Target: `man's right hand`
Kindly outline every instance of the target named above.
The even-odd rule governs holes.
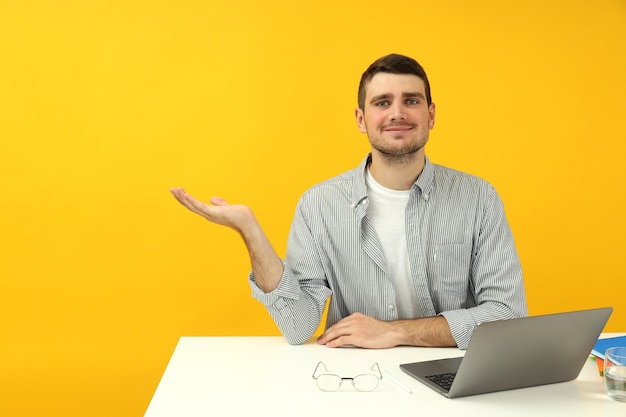
[[[256,222],[255,216],[250,208],[241,204],[232,205],[220,197],[212,197],[210,200],[211,205],[201,202],[185,192],[183,188],[177,187],[169,190],[179,202],[188,209],[214,223],[232,228],[241,234]]]
[[[169,190],[181,204],[191,211],[216,224],[226,226],[235,230],[241,235],[248,250],[256,283],[260,289],[266,292],[274,290],[278,285],[283,273],[283,264],[268,239],[250,208],[241,204],[232,205],[219,197],[212,197],[210,201],[211,205],[202,202],[189,195],[181,188],[173,188]]]

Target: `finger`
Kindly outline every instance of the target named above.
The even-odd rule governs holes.
[[[193,197],[185,192],[182,188],[178,187],[170,189],[170,191],[177,200],[180,203],[189,210],[197,214],[205,217],[209,214],[210,206],[209,206]]]
[[[323,345],[324,345],[330,341],[331,339],[329,331],[332,329],[330,328],[323,333],[323,334],[318,337],[317,342],[318,344]]]
[[[186,195],[184,192],[176,190],[177,191],[172,191],[172,194],[177,201],[184,206],[189,209],[191,209],[190,205],[188,202],[185,197]]]
[[[336,334],[334,335],[330,335],[326,340],[320,341],[318,338],[318,343],[326,346],[332,348],[340,347],[350,345],[354,345],[354,336],[350,334]]]
[[[182,188],[178,187],[174,188],[172,188],[169,190],[174,197],[178,200],[179,200],[179,202],[183,195],[184,197],[185,192]]]
[[[326,344],[345,335],[349,334],[347,327],[342,325],[342,321],[339,321],[332,326],[327,329],[318,339],[318,344]]]
[[[353,341],[351,339],[353,338],[349,335],[345,335],[347,336],[341,336],[326,343],[325,346],[331,348],[335,348],[344,346],[349,345],[354,345]]]
[[[226,206],[230,205],[227,201],[220,197],[216,196],[215,196],[211,198],[210,201],[213,205],[220,206]]]
[[[177,187],[178,188],[174,188],[170,189],[170,191],[173,195],[180,203],[185,205],[188,206],[188,204],[186,204],[190,198],[193,198],[191,196],[184,191],[184,189]]]
[[[195,212],[199,214],[205,215],[209,215],[211,212],[211,206],[208,205],[199,200],[198,200],[191,196],[185,193],[184,197],[184,201],[187,203],[186,206]]]

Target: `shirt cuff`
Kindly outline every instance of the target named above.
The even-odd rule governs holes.
[[[451,310],[440,313],[439,315],[444,317],[447,321],[451,331],[452,335],[456,342],[459,349],[463,350],[467,349],[475,328],[480,324],[476,322],[471,314],[468,310]]]
[[[285,298],[293,300],[298,300],[300,297],[300,286],[285,262],[283,262],[283,274],[277,287],[272,291],[267,293],[257,286],[253,271],[251,271],[249,275],[249,283],[252,290],[252,296],[266,306],[269,307],[275,306],[276,303]]]

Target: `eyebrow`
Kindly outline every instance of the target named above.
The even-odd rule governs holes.
[[[423,96],[425,95],[419,92],[404,92],[406,93],[402,93],[402,97],[405,98],[419,98],[423,100],[427,99]],[[389,99],[393,97],[393,95],[388,93],[384,94],[382,94],[371,98],[370,103],[373,103],[380,100]]]

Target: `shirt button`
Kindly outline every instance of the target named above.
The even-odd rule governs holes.
[[[393,308],[395,308],[393,304],[389,304],[391,305],[388,305],[388,310],[391,311],[395,309]]]
[[[363,205],[367,204],[367,199],[366,198],[362,200],[361,204],[363,204]]]

